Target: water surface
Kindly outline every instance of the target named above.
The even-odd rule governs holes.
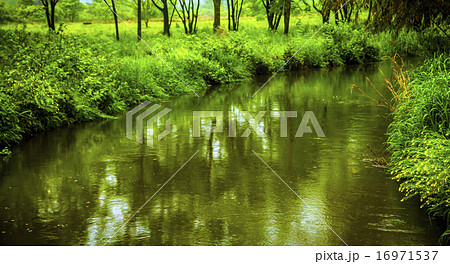
[[[190,95],[183,96],[162,104],[173,111],[169,114],[172,124],[172,133],[152,148],[125,138],[125,118],[74,125],[37,135],[14,149],[13,155],[0,162],[0,244],[11,245],[301,245],[343,245],[341,239],[350,245],[431,245],[437,243],[440,231],[431,225],[424,210],[419,209],[418,200],[402,202],[397,183],[391,180],[383,168],[376,168],[362,159],[373,158],[366,145],[382,156],[388,122],[386,109],[372,105],[371,101],[357,93],[350,94],[349,86],[355,83],[366,89],[370,86],[364,77],[369,77],[377,87],[382,87],[382,78],[378,71],[378,66],[388,73],[389,63],[304,71],[279,75],[252,98],[253,93],[268,79],[267,75],[248,83],[224,86],[201,94],[200,98]],[[192,110],[208,110],[223,111],[225,120],[224,133],[204,133],[198,138],[192,137]],[[325,134],[326,138],[319,138],[315,133],[294,137],[304,111],[313,111]],[[249,127],[241,111],[250,111],[254,116],[260,111],[268,111],[260,123],[266,137],[258,137],[254,131],[246,138],[239,137]],[[298,118],[289,118],[287,137],[280,137],[280,119],[269,116],[270,111],[298,111]],[[229,137],[227,126],[229,110],[237,114],[237,137]],[[155,195],[156,191],[191,157],[190,161]],[[163,130],[163,118],[156,130]],[[205,118],[202,124],[207,125],[211,121]],[[284,180],[290,190],[277,176]]]

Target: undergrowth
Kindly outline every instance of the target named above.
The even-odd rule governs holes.
[[[137,44],[134,33],[122,32],[120,42],[115,41],[111,32],[104,31],[101,25],[97,25],[99,30],[92,30],[89,34],[81,32],[71,32],[63,23],[57,33],[19,28],[12,30],[0,30],[0,68],[0,154],[11,153],[7,148],[36,132],[76,122],[82,122],[101,117],[110,118],[116,113],[124,111],[144,100],[155,100],[178,94],[196,92],[213,85],[248,80],[254,75],[274,73],[280,69],[290,71],[310,67],[323,67],[347,64],[355,64],[379,60],[381,55],[388,55],[397,48],[401,52],[405,50],[416,55],[425,50],[415,33],[404,32],[396,39],[403,44],[395,46],[389,44],[393,38],[392,34],[373,35],[358,25],[325,25],[317,35],[318,26],[305,25],[294,27],[289,35],[264,30],[249,25],[238,32],[229,32],[217,35],[202,29],[195,35],[174,34],[171,38],[158,34],[149,35]]]

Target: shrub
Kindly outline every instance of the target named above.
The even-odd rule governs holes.
[[[11,145],[21,139],[23,134],[31,135],[35,132],[59,126],[70,123],[91,120],[98,117],[107,117],[111,114],[125,109],[125,105],[118,100],[115,90],[121,86],[113,77],[115,75],[114,68],[108,64],[108,59],[102,55],[102,51],[94,48],[86,47],[85,43],[74,36],[63,36],[51,32],[46,35],[32,34],[23,30],[9,31],[0,30],[0,47],[3,51],[0,56],[1,70],[0,97],[2,102],[0,124],[0,149]]]

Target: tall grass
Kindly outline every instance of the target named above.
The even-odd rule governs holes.
[[[352,85],[351,89],[351,93],[356,89],[365,96],[376,103],[378,105],[387,108],[392,112],[395,112],[399,106],[404,106],[404,104],[410,100],[410,96],[411,82],[409,74],[405,66],[403,59],[397,54],[395,54],[394,57],[387,57],[391,63],[392,79],[386,78],[385,73],[380,70],[381,75],[384,77],[385,82],[384,86],[389,92],[389,96],[386,95],[372,83],[368,77],[367,80],[372,88],[377,94],[379,98],[375,98],[375,97],[368,94],[357,85]]]
[[[432,217],[447,220],[447,229],[442,235],[439,241],[440,244],[450,244],[450,71],[450,60],[445,53],[425,61],[423,65],[414,71],[410,77],[405,68],[403,61],[396,56],[391,58],[393,75],[392,81],[386,78],[385,85],[390,92],[392,96],[387,99],[376,87],[372,86],[382,99],[377,99],[368,95],[361,89],[356,86],[352,88],[358,90],[377,103],[392,110],[392,122],[388,128],[388,149],[392,154],[389,164],[389,170],[394,179],[400,183],[399,190],[404,193],[404,200],[417,196]]]

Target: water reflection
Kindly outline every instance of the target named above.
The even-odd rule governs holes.
[[[425,212],[418,209],[418,201],[401,202],[396,183],[390,180],[383,169],[373,167],[361,161],[367,154],[366,143],[374,149],[382,149],[387,123],[384,109],[366,104],[367,100],[358,94],[350,95],[348,88],[353,82],[369,86],[365,79],[367,74],[376,85],[382,84],[376,65],[367,65],[363,67],[347,67],[307,71],[277,76],[252,99],[253,94],[267,79],[262,78],[248,84],[235,84],[208,91],[200,99],[187,96],[163,104],[171,109],[172,133],[162,141],[155,141],[154,149],[125,138],[125,118],[71,126],[39,135],[16,148],[13,155],[1,162],[0,191],[0,244],[101,245],[108,241],[112,245],[343,245],[342,241],[330,230],[329,226],[350,245],[412,245],[435,244],[440,232],[429,225]],[[202,133],[201,137],[192,137],[192,110],[224,111],[224,133]],[[295,134],[305,111],[313,111],[325,133],[326,138],[319,138],[313,133],[296,139]],[[249,126],[243,111],[248,111],[254,119],[260,111],[267,111],[258,124],[265,137],[260,137],[252,127],[248,137],[241,137]],[[298,111],[298,118],[288,118],[286,137],[280,137],[280,117],[271,117],[270,113],[285,110]],[[148,200],[198,149],[198,154],[156,195],[143,207]],[[253,153],[254,150],[303,200],[298,199]],[[230,137],[229,123],[236,120],[236,137]],[[202,119],[203,125],[215,125],[212,119]],[[154,129],[164,127],[164,120],[160,120],[160,125]],[[382,64],[386,72],[388,64]]]

